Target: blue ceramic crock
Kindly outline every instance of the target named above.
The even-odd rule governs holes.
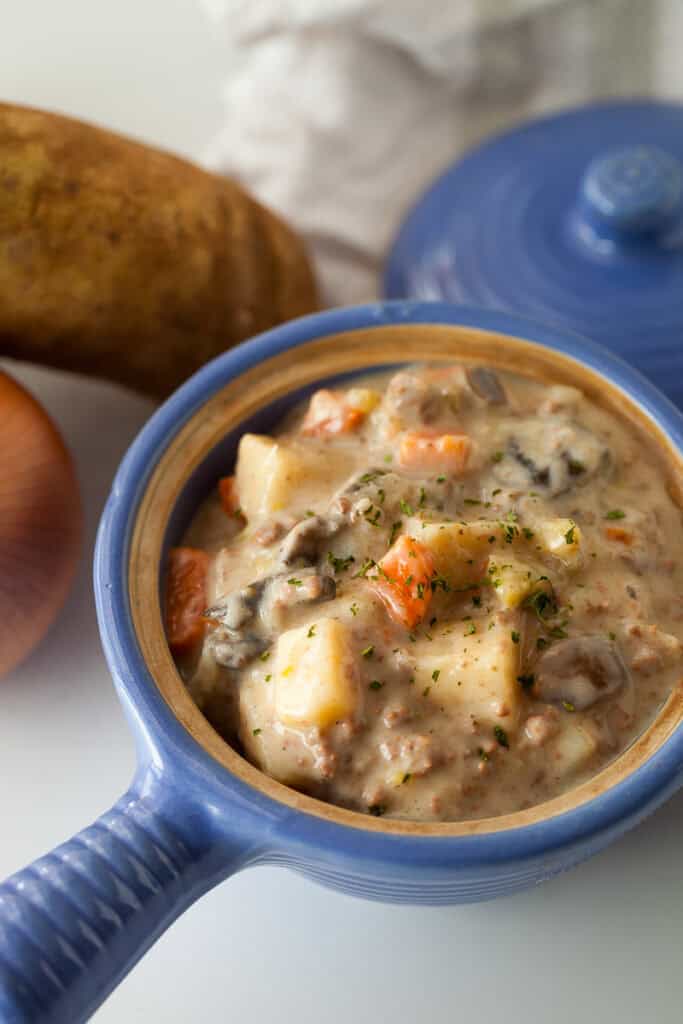
[[[132,532],[150,478],[172,439],[212,396],[266,359],[326,336],[381,326],[454,325],[507,335],[572,357],[621,388],[665,434],[675,451],[683,453],[683,416],[636,372],[608,352],[568,332],[546,328],[514,316],[435,303],[394,302],[320,313],[277,328],[223,355],[190,379],[151,419],[130,449],[118,472],[100,526],[95,559],[95,590],[103,647],[137,743],[138,768],[131,786],[114,807],[81,833],[6,881],[0,888],[0,1019],[7,1024],[74,1024],[87,1018],[162,932],[198,897],[239,870],[261,864],[286,865],[328,886],[371,899],[421,904],[442,904],[483,900],[523,889],[568,868],[600,850],[664,801],[683,781],[683,730],[676,720],[651,756],[612,786],[570,810],[515,827],[491,830],[442,825],[432,830],[335,810],[264,779],[250,767],[251,777],[229,771],[199,743],[163,697],[142,654],[131,611],[128,571]],[[166,544],[176,541],[190,511],[205,494],[208,478],[200,466],[180,493],[167,532]],[[159,564],[148,566],[158,585]],[[395,362],[416,356],[399,350]]]
[[[387,258],[383,294],[388,298],[430,299],[469,304],[524,315],[590,336],[637,367],[680,407],[683,403],[683,104],[650,99],[622,99],[590,104],[529,120],[490,138],[445,170],[408,211]]]

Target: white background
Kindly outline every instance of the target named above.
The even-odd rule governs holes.
[[[629,1022],[672,1024],[683,1018],[683,975],[680,950],[683,937],[683,794],[630,835],[584,866],[531,892],[489,904],[462,908],[422,909],[382,907],[329,893],[279,869],[256,869],[225,883],[172,927],[97,1014],[100,1024],[241,1020],[336,1024],[394,1021],[559,1024]],[[23,367],[18,374],[53,412],[75,454],[87,509],[87,533],[79,580],[64,613],[42,647],[0,687],[0,875],[7,874],[88,823],[121,794],[133,771],[133,750],[100,650],[91,592],[91,559],[95,528],[117,462],[151,410],[151,404],[104,385]],[[88,117],[194,156],[202,152],[219,119],[220,49],[192,0],[23,0],[0,0],[0,96]]]

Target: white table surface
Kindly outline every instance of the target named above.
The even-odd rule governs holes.
[[[245,872],[205,898],[169,930],[95,1016],[101,1024],[215,1022],[248,1018],[256,1024],[295,1020],[300,1024],[401,1021],[554,1024],[641,1022],[676,1024],[683,1019],[683,855],[683,794],[608,851],[574,871],[525,894],[479,906],[433,909],[384,907],[333,894],[283,870],[263,868]],[[62,616],[38,651],[0,685],[0,876],[9,873],[88,823],[121,794],[133,771],[133,749],[100,649],[91,590],[91,559],[96,526],[117,462],[151,410],[150,403],[106,385],[23,367],[16,372],[56,417],[76,458],[87,514],[85,547],[77,584]],[[106,123],[191,154],[201,152],[217,119],[220,54],[192,0],[54,0],[0,0],[0,94],[5,98],[59,108]]]

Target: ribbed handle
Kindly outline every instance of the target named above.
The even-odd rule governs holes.
[[[0,1022],[6,1024],[74,1024],[86,1020],[129,969],[173,920],[211,884],[205,863],[208,841],[199,839],[205,830],[188,828],[190,821],[171,823],[167,806],[162,817],[157,799],[131,790],[109,811],[88,828],[0,885]]]

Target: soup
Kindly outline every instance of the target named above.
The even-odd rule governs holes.
[[[286,784],[354,811],[414,820],[464,820],[508,813],[541,803],[588,779],[627,747],[648,724],[681,675],[681,512],[668,493],[663,468],[649,439],[569,386],[556,386],[483,367],[441,364],[404,367],[398,373],[358,378],[345,388],[319,390],[271,436],[246,434],[240,440],[234,475],[222,478],[169,559],[166,618],[169,643],[190,694],[217,730],[263,771]]]

